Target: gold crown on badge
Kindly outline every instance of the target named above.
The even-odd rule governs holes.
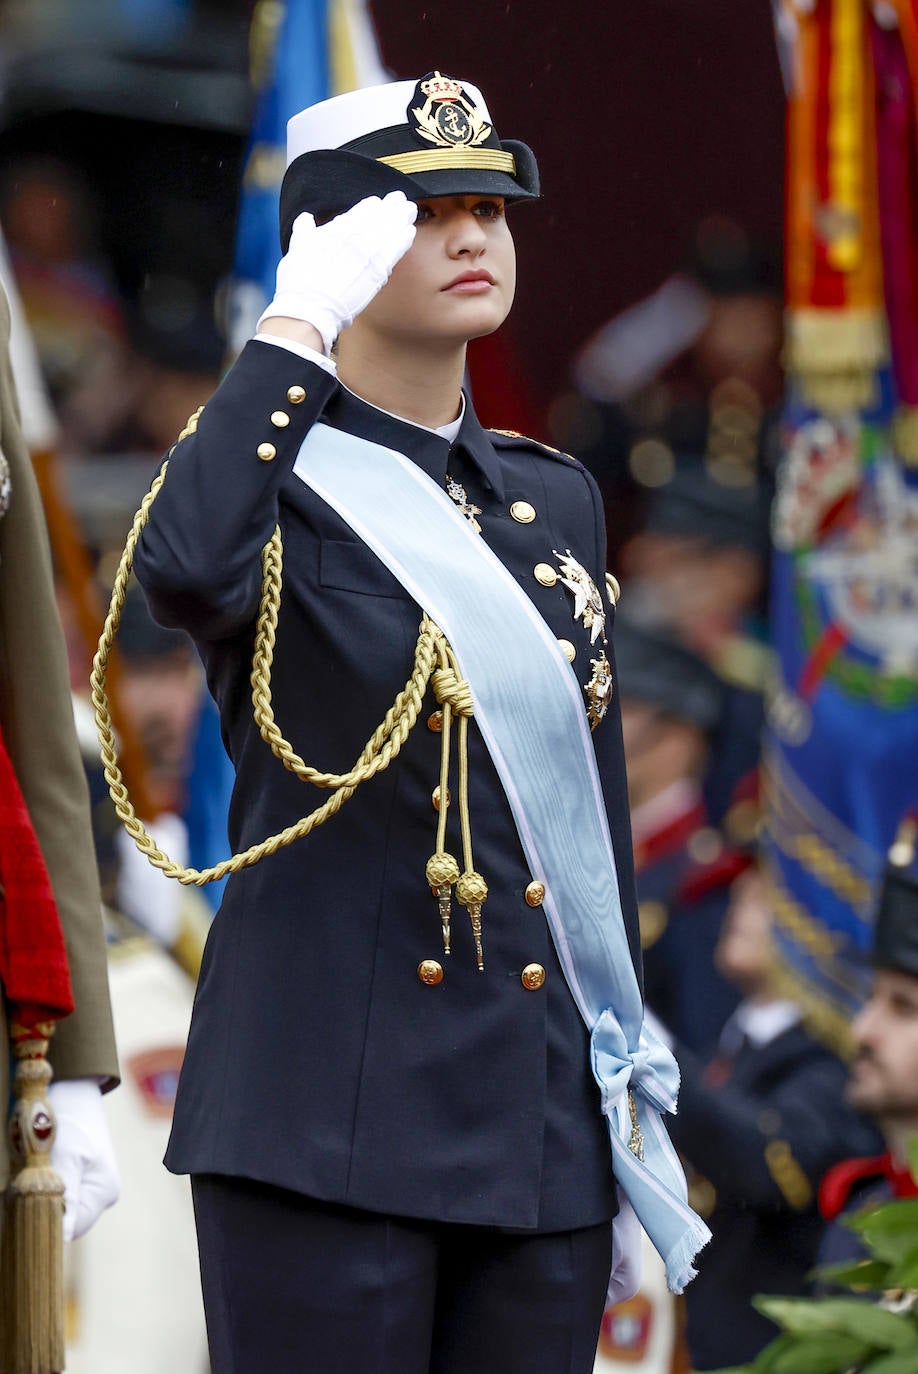
[[[457,147],[481,144],[487,139],[492,130],[481,109],[467,96],[459,82],[435,70],[418,82],[413,99],[408,110],[409,121],[420,138],[441,147]]]

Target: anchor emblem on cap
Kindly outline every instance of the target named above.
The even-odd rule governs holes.
[[[419,81],[408,109],[408,120],[420,138],[441,147],[456,147],[481,144],[486,140],[493,128],[486,122],[482,112],[465,93],[460,83],[454,79],[434,71]]]

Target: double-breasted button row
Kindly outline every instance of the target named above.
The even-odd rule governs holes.
[[[422,984],[429,986],[437,986],[443,981],[444,975],[443,967],[437,960],[425,959],[420,962],[417,968],[417,975]],[[533,991],[539,990],[544,984],[546,979],[546,972],[543,966],[537,963],[530,963],[525,966],[520,975],[521,984],[526,990]]]

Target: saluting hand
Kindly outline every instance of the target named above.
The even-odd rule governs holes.
[[[381,198],[372,195],[320,227],[309,212],[300,214],[294,222],[289,248],[277,268],[275,297],[259,321],[259,329],[271,317],[285,317],[312,325],[321,337],[326,355],[337,337],[376,295],[414,240],[417,205],[398,190]]]

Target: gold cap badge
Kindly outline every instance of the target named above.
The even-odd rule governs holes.
[[[407,112],[409,124],[421,139],[441,147],[454,147],[478,145],[484,142],[492,132],[492,127],[485,119],[483,113],[467,95],[458,81],[433,71],[419,81]]]

